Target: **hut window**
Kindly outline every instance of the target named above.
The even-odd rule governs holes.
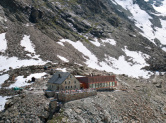
[[[70,75],[70,78],[72,78],[72,75]]]
[[[71,86],[68,86],[68,90],[70,87]]]
[[[71,87],[72,89],[72,86]]]
[[[95,84],[93,84],[93,88],[95,88]]]
[[[110,86],[108,81],[107,83],[107,87],[109,87]]]
[[[66,80],[65,83],[66,85]]]
[[[69,83],[70,85],[70,80]]]
[[[67,89],[67,86],[64,88]]]
[[[105,83],[105,87],[107,87],[107,83]]]
[[[74,87],[76,88],[76,84]]]
[[[115,82],[113,82],[113,86],[115,86]]]
[[[93,88],[93,84],[90,84],[90,88]]]
[[[110,82],[110,86],[112,86],[112,82]]]
[[[100,87],[98,85],[100,84],[96,83],[96,88]]]
[[[76,83],[76,81],[73,82]]]
[[[102,87],[102,83],[100,83],[99,85],[100,89]]]

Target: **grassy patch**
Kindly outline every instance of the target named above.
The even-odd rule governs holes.
[[[64,110],[63,107],[60,111],[60,113],[55,114],[52,119],[47,121],[47,123],[62,123],[62,119],[64,123],[65,121],[67,123],[67,119],[63,114]]]
[[[47,121],[47,123],[61,123],[63,118],[66,118],[64,116],[60,115],[56,116],[55,115],[52,119]],[[67,123],[67,119],[66,122]]]

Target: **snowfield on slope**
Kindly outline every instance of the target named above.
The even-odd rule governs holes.
[[[153,8],[158,12],[161,13],[162,16],[166,16],[166,0],[160,2],[162,2],[162,5],[157,7],[154,5],[153,4]]]
[[[64,72],[67,72],[66,68],[56,68],[56,70]]]
[[[3,70],[6,71],[8,71],[10,66],[11,67],[14,69],[19,68],[24,66],[25,68],[25,66],[38,65],[43,65],[47,62],[42,61],[41,59],[37,60],[31,59],[27,60],[29,59],[21,60],[20,60],[16,57],[10,57],[4,56],[0,56],[0,69],[1,73],[0,71],[1,74]]]
[[[102,46],[101,45],[97,38],[94,38],[94,41],[91,41],[91,43],[98,47]]]
[[[23,47],[25,47],[25,51],[32,52],[30,53],[35,53],[35,51],[34,47],[35,47],[31,40],[30,41],[30,36],[24,35],[23,39],[21,40],[20,45]]]
[[[35,53],[35,49],[34,49],[35,47],[33,43],[32,42],[31,40],[30,42],[30,36],[24,35],[23,39],[20,41],[20,45],[26,48],[25,49],[25,50],[30,52],[31,53],[35,54],[33,55],[35,56],[31,56],[31,54],[26,54],[32,58],[30,59],[20,59],[16,57],[14,57],[2,56],[1,54],[0,59],[0,73],[8,71],[11,66],[13,69],[22,67],[22,66],[26,67],[24,66],[39,65],[43,65],[47,63],[49,61],[44,61],[40,58],[38,57],[40,56]],[[5,40],[4,35],[5,34],[1,35],[0,34],[1,38],[1,39]],[[3,50],[4,51],[6,48],[3,49]],[[36,60],[37,58],[39,60]],[[36,59],[34,59],[35,57]]]
[[[107,42],[108,43],[112,45],[115,46],[116,46],[116,41],[113,39],[101,39],[101,42],[98,42],[100,41],[96,38],[95,37],[93,41],[90,42],[93,44],[98,47],[102,46],[101,45],[105,46]]]
[[[101,40],[104,44],[105,47],[105,43],[108,43],[114,46],[116,46],[116,41],[113,39],[104,39],[106,40],[102,39]]]
[[[166,33],[166,20],[160,20],[161,22],[162,28],[156,27],[152,28],[153,26],[151,25],[153,25],[150,20],[151,19],[153,19],[149,14],[140,8],[138,4],[135,4],[134,5],[133,0],[115,0],[116,4],[114,5],[118,5],[117,4],[121,6],[125,9],[130,11],[132,15],[132,16],[128,18],[135,22],[135,25],[143,31],[143,34],[141,31],[140,34],[141,34],[155,44],[154,39],[156,38],[160,40],[161,44],[166,45],[166,37],[164,33],[165,31]],[[165,5],[165,1],[162,3],[164,3],[163,6],[164,6],[162,10],[162,13],[166,13],[165,8],[164,8],[166,4]]]
[[[1,86],[5,81],[6,80],[10,77],[9,76],[8,74],[3,74],[5,75],[1,75],[0,78],[0,89],[1,87]]]
[[[20,87],[28,85],[31,85],[33,83],[27,83],[30,79],[30,82],[32,77],[39,78],[40,78],[45,75],[47,74],[44,72],[42,73],[35,73],[30,75],[25,78],[23,77],[25,76],[20,76],[16,77],[16,82],[13,84],[9,86],[9,88],[16,87]]]
[[[6,33],[2,33],[1,35],[0,33],[0,52],[5,52],[5,51],[7,48],[7,42],[5,38]]]
[[[11,98],[7,96],[2,97],[1,95],[0,97],[0,111],[4,110],[5,103],[7,102],[7,98]]]
[[[69,60],[62,56],[58,55],[56,56],[61,59],[61,60],[65,62],[69,62]]]
[[[121,56],[117,59],[113,58],[109,56],[105,55],[105,61],[99,62],[99,61],[96,56],[92,53],[84,46],[82,42],[79,41],[75,42],[72,41],[68,39],[64,39],[60,40],[61,43],[66,42],[70,43],[73,47],[83,54],[83,55],[88,57],[86,62],[87,66],[93,68],[93,69],[104,70],[108,72],[112,72],[116,74],[125,74],[136,78],[141,77],[147,78],[152,74],[148,71],[142,70],[143,67],[148,66],[148,65],[145,60],[145,59],[151,57],[141,52],[130,51],[125,47],[126,48],[122,50],[126,53],[126,55],[130,57],[130,60],[133,62],[126,61],[125,56]]]

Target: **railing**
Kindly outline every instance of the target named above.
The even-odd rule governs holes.
[[[79,99],[86,98],[88,97],[97,95],[97,91],[93,89],[82,89],[84,90],[79,90],[75,91],[77,90],[73,91],[75,90],[67,91],[60,91],[60,93],[55,94],[54,98],[61,102],[66,102]]]
[[[91,92],[96,91],[96,89],[93,89],[89,88],[91,89],[87,89],[75,90],[70,90],[58,91],[54,93],[57,93],[70,94],[80,93]]]

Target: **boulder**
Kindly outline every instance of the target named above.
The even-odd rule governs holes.
[[[13,105],[15,103],[11,100],[8,100],[5,104],[5,109],[7,109]]]

